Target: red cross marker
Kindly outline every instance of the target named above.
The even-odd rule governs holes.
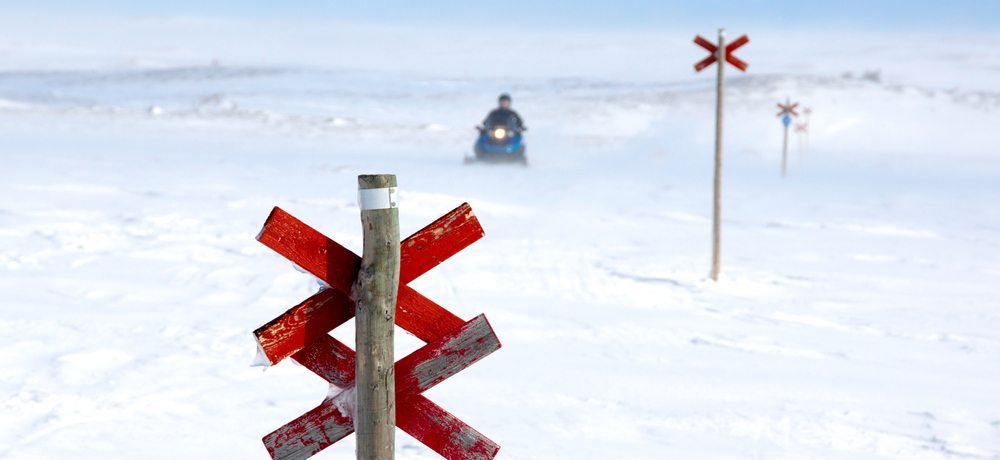
[[[795,131],[799,133],[806,134],[807,134],[809,130],[809,126],[808,123],[796,123],[795,127]]]
[[[468,204],[463,204],[401,242],[400,284],[397,299],[396,323],[428,344],[396,363],[397,426],[449,460],[493,459],[499,449],[497,444],[424,397],[421,393],[500,348],[500,343],[483,315],[466,322],[406,285],[413,280],[482,237],[483,230]],[[354,316],[354,304],[350,297],[360,260],[357,255],[280,209],[275,207],[257,239],[328,284],[331,288],[322,290],[255,331],[260,349],[272,365],[290,356],[341,390],[304,415],[264,437],[264,443],[273,459],[301,459],[309,457],[353,432],[353,417],[344,403],[353,397],[354,351],[329,336],[328,332]]]
[[[748,67],[747,63],[736,57],[732,53],[737,49],[747,44],[749,41],[747,34],[742,36],[725,46],[725,61],[742,71],[746,71]],[[718,46],[709,41],[700,35],[696,35],[694,42],[707,50],[712,54],[695,64],[695,70],[699,72],[714,63],[718,61]]]
[[[795,117],[799,116],[796,110],[800,103],[791,103],[790,101],[786,101],[784,104],[780,103],[777,104],[779,111],[777,115],[779,118],[785,115],[789,115]]]
[[[712,253],[711,279],[718,281],[721,268],[721,227],[722,178],[723,136],[722,124],[723,118],[724,80],[725,63],[720,62],[717,67],[716,92],[716,110],[715,153],[713,187]],[[718,44],[713,44],[700,35],[696,35],[694,42],[711,53],[708,57],[695,64],[695,71],[699,72],[722,59],[742,71],[746,71],[748,67],[747,63],[735,57],[732,53],[749,42],[749,37],[743,35],[727,45],[725,39],[725,29],[718,29]]]

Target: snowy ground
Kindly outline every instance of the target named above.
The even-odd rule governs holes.
[[[765,68],[731,81],[727,130],[723,281],[708,282],[712,84],[708,75],[642,81],[576,68],[572,79],[554,69],[507,78],[363,68],[128,61],[88,57],[87,66],[27,61],[0,73],[0,357],[0,458],[267,458],[259,438],[313,406],[327,393],[324,382],[290,361],[265,371],[249,367],[255,347],[249,332],[316,290],[316,282],[253,240],[272,205],[281,206],[356,251],[360,246],[355,176],[387,171],[399,175],[404,235],[466,200],[473,205],[488,236],[413,284],[466,319],[485,311],[505,348],[428,393],[431,398],[501,444],[500,459],[1000,459],[1000,135],[1000,94],[981,87],[997,70],[977,68],[968,83],[859,78],[864,66],[799,72]],[[529,125],[530,168],[463,166],[477,124],[500,90],[510,90]],[[772,104],[788,94],[815,108],[809,143],[793,142],[790,177],[780,179],[780,130]],[[400,459],[432,459],[435,455],[401,433],[397,446]],[[316,457],[351,458],[353,436]],[[594,51],[612,57],[631,42]],[[28,55],[13,44],[0,44],[14,58]],[[401,334],[400,354],[419,345]],[[352,344],[347,326],[334,334]]]

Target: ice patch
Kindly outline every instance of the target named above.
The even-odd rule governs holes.
[[[356,411],[356,387],[352,385],[345,390],[333,385],[329,385],[328,398],[342,416],[351,418],[353,421]]]
[[[266,369],[270,367],[272,364],[266,354],[259,342],[255,336],[254,341],[256,345],[256,352],[252,362],[251,361],[250,367],[262,367]]]

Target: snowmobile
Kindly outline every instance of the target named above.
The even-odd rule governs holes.
[[[475,158],[471,159],[467,158],[467,162],[477,161],[484,162],[512,162],[527,165],[527,159],[525,155],[526,147],[523,138],[523,133],[527,128],[519,125],[518,120],[508,112],[506,113],[498,113],[489,117],[483,125],[475,127],[479,132],[479,136],[474,146]]]

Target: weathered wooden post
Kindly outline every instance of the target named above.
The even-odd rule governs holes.
[[[732,52],[750,41],[745,34],[728,45],[725,41],[725,29],[720,28],[718,32],[718,45],[712,43],[700,36],[696,36],[694,42],[710,52],[710,56],[695,64],[695,70],[699,72],[714,63],[718,62],[716,93],[716,116],[713,194],[712,260],[711,278],[717,282],[721,268],[721,215],[723,128],[724,67],[727,62],[743,71],[747,70],[747,63],[733,56]]]
[[[782,173],[782,177],[787,177],[787,158],[788,146],[789,128],[790,122],[784,124],[783,144],[782,157],[782,167],[781,171]]]
[[[711,278],[717,282],[720,272],[721,252],[721,202],[723,130],[724,69],[726,60],[725,29],[720,28],[718,32],[718,47],[717,84],[715,144],[714,178],[713,183],[713,211],[712,256]]]
[[[797,117],[797,113],[795,110],[799,103],[791,103],[790,98],[786,98],[786,102],[784,104],[778,103],[779,111],[777,115],[780,118],[783,125],[784,133],[782,155],[782,166],[781,170],[783,179],[787,174],[787,162],[788,140],[789,128],[792,123],[792,117]]]
[[[396,200],[396,177],[392,175],[360,175],[358,179],[359,189],[359,202],[363,232],[363,253],[357,281],[353,290],[356,307],[356,399],[355,430],[357,434],[357,460],[394,460],[394,436],[396,417],[395,397],[394,350],[393,346],[395,314],[400,268],[400,244],[398,210]]]
[[[400,242],[398,236],[395,178],[391,176],[359,176],[359,204],[364,230],[363,258],[278,207],[273,208],[256,239],[325,283],[325,287],[254,331],[261,359],[272,366],[290,357],[333,386],[321,404],[261,438],[273,460],[304,460],[358,431],[358,458],[389,460],[393,454],[393,424],[444,458],[452,460],[493,460],[501,446],[428,399],[423,393],[502,347],[484,314],[467,322],[407,285],[484,236],[484,231],[468,203],[462,204]],[[392,322],[426,344],[392,364]],[[358,353],[328,334],[356,316]]]

